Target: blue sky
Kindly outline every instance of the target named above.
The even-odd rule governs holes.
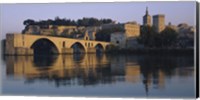
[[[181,1],[183,2],[177,1],[179,2],[163,2],[165,1],[157,2],[146,2],[142,1],[144,2],[139,2],[113,3],[67,3],[45,4],[2,4],[0,5],[1,9],[1,22],[0,20],[1,26],[1,38],[5,38],[5,34],[7,33],[14,32],[20,33],[24,28],[23,21],[27,19],[33,19],[37,21],[42,20],[50,19],[54,19],[57,15],[61,18],[73,19],[75,20],[84,17],[95,17],[100,19],[101,18],[110,18],[117,21],[121,23],[131,21],[136,21],[140,24],[142,24],[142,17],[144,16],[146,8],[148,5],[149,13],[151,16],[157,14],[165,14],[165,23],[171,22],[171,23],[176,25],[180,23],[187,23],[194,26],[195,24],[195,4],[196,2],[191,1],[187,2]]]

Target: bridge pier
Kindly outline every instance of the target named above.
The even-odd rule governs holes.
[[[73,49],[71,48],[62,48],[62,54],[73,54]]]
[[[96,53],[96,48],[87,48],[87,52],[85,53]]]
[[[34,54],[33,49],[20,47],[15,47],[13,51],[11,52],[7,52],[4,54],[9,55],[33,55]]]

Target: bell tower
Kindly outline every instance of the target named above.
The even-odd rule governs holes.
[[[148,11],[148,7],[146,7],[146,13],[143,17],[143,25],[147,25],[151,26],[151,16],[150,16]]]

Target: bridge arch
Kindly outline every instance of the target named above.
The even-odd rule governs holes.
[[[78,54],[82,53],[86,53],[86,49],[84,45],[85,44],[83,44],[79,42],[76,42],[74,43],[69,47],[73,49],[73,53],[77,53],[75,54],[79,53]]]
[[[108,50],[110,47],[111,46],[107,44],[106,46],[105,44],[105,50]]]
[[[103,45],[99,43],[95,45],[96,51],[96,53],[100,53],[104,52],[105,49]]]
[[[45,55],[52,54],[58,54],[59,53],[59,49],[58,48],[54,42],[47,38],[42,38],[38,39],[32,43],[33,44],[29,47],[32,48],[35,55],[39,55],[38,54],[40,55],[43,54]]]

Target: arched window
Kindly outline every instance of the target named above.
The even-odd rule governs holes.
[[[88,43],[88,47],[90,47],[90,43]]]

